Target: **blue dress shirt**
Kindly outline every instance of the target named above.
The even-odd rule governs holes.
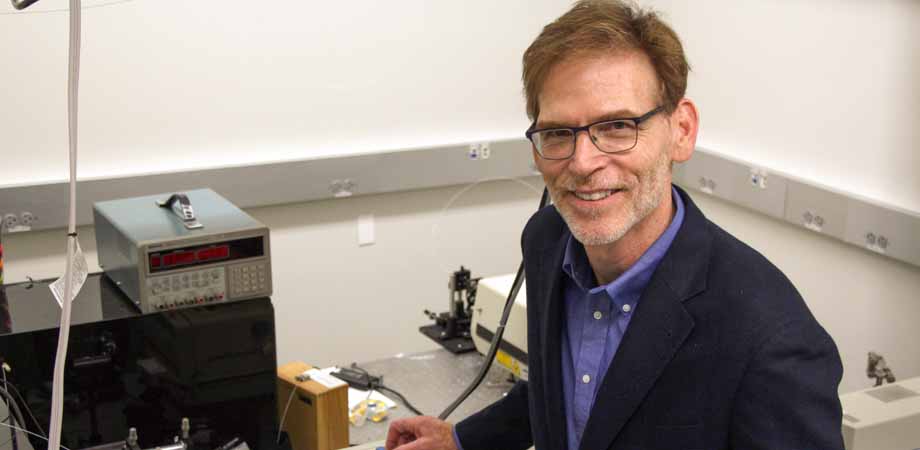
[[[615,355],[637,306],[640,297],[660,262],[672,243],[683,221],[684,205],[678,193],[672,187],[672,197],[677,212],[666,230],[640,258],[637,262],[615,280],[605,285],[598,286],[583,246],[571,236],[567,242],[562,269],[567,276],[563,278],[565,320],[562,341],[562,374],[568,450],[578,450],[598,389]]]

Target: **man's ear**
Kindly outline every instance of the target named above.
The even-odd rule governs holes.
[[[671,158],[673,162],[684,162],[690,159],[695,148],[699,124],[699,113],[694,103],[688,98],[681,99],[676,108],[670,116],[672,137]]]

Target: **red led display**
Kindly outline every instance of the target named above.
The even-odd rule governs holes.
[[[198,262],[202,262],[207,261],[223,259],[229,257],[230,251],[229,246],[225,245],[205,249],[197,250],[197,258]]]
[[[183,251],[181,252],[177,252],[166,254],[162,256],[162,261],[164,266],[168,267],[193,263],[195,262],[195,253],[191,251]]]
[[[152,254],[150,257],[150,265],[151,269],[156,269],[167,270],[174,267],[200,263],[204,263],[229,258],[230,254],[230,248],[228,244],[219,246],[188,250],[182,250],[164,254]]]
[[[265,256],[262,237],[248,237],[215,244],[207,244],[152,252],[148,254],[148,269],[150,273],[155,273],[196,266],[212,264],[217,261],[247,259]]]

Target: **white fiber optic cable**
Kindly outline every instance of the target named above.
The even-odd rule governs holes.
[[[65,268],[63,298],[58,298],[61,302],[62,310],[53,379],[51,415],[48,443],[48,450],[58,450],[60,446],[63,409],[64,372],[69,336],[71,316],[71,307],[74,291],[78,291],[81,286],[74,286],[74,273],[77,263],[77,257],[82,258],[76,233],[75,213],[76,203],[76,172],[78,132],[78,100],[81,22],[81,0],[70,0],[70,27],[68,89],[68,118],[70,181],[67,250],[67,263]],[[78,278],[77,283],[83,284]]]

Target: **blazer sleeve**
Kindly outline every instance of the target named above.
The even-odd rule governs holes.
[[[532,436],[529,415],[528,384],[524,381],[518,381],[506,396],[477,413],[458,423],[455,427],[455,432],[463,450],[492,450],[496,449],[513,450],[523,450],[532,446]]]
[[[842,366],[837,349],[829,335],[814,320],[802,320],[786,324],[766,339],[750,362],[735,400],[730,431],[731,448],[750,450],[800,450],[805,449],[844,450],[841,427],[842,412],[838,394],[838,386],[842,376]]]

